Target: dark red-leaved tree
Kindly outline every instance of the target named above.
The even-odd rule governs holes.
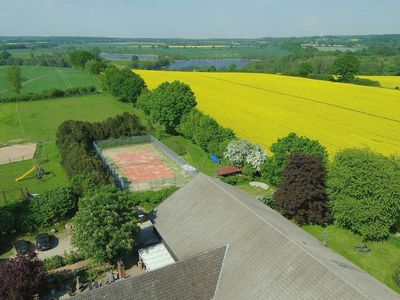
[[[323,224],[331,222],[331,216],[329,210],[325,185],[326,174],[323,160],[320,156],[315,156],[299,153],[294,153],[289,156],[288,162],[284,169],[283,176],[283,181],[274,196],[277,207],[287,218],[294,218],[298,224]]]
[[[42,262],[37,257],[35,253],[30,253],[26,255],[17,255],[17,257],[11,259],[4,263],[0,264],[0,299],[32,299],[34,295],[40,292],[44,288],[46,277],[46,271]]]

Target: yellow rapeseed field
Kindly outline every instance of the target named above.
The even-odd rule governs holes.
[[[400,89],[400,76],[358,76],[358,77],[372,80],[377,81],[381,84],[382,87],[387,88],[392,88],[399,87]]]
[[[300,78],[266,74],[232,73],[181,72],[163,71],[141,71],[135,71],[142,76],[150,88],[154,88],[163,81],[179,80],[190,85],[196,95],[199,109],[215,118],[221,125],[233,129],[238,137],[260,144],[266,149],[278,138],[293,132],[318,140],[325,145],[331,154],[344,147],[369,147],[384,154],[400,153],[400,92],[395,90],[346,84]]]

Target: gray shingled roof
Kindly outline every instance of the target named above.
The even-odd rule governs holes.
[[[84,292],[74,297],[74,299],[89,300],[105,299],[120,300],[133,300],[137,299],[144,300],[160,299],[171,300],[179,299],[208,300],[213,298],[215,292],[226,250],[226,246],[212,250],[210,250],[183,261],[137,276],[121,280],[109,285],[90,291]]]
[[[217,299],[363,299],[367,298],[382,299],[399,299],[399,295],[346,259],[320,244],[318,240],[245,192],[203,174],[198,174],[194,179],[179,190],[157,207],[154,219],[155,226],[166,243],[180,261],[209,249],[229,244],[215,297]]]

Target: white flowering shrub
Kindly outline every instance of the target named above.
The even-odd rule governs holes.
[[[243,140],[235,140],[230,142],[227,147],[224,153],[224,157],[229,160],[230,163],[237,167],[242,167],[246,163],[252,166],[256,171],[260,171],[261,166],[265,161],[267,157],[266,153],[263,150],[260,145],[255,145],[247,141]]]
[[[267,159],[267,155],[264,151],[260,145],[253,145],[253,147],[252,151],[249,152],[246,158],[246,163],[250,164],[258,173],[260,171],[261,167],[266,160]]]
[[[253,146],[250,142],[243,140],[235,140],[231,142],[230,142],[227,147],[224,153],[224,157],[229,160],[229,162],[237,167],[242,167],[246,161],[246,159],[248,155],[252,150]]]

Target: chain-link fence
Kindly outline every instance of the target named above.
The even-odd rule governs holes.
[[[188,182],[198,171],[181,157],[174,152],[154,137],[150,135],[144,135],[142,136],[138,136],[114,138],[105,140],[101,140],[94,142],[94,149],[113,177],[116,184],[123,189],[128,189],[132,191],[139,191],[159,189],[165,188],[171,186],[181,186]],[[172,177],[152,179],[143,181],[131,181],[118,171],[118,166],[104,155],[102,150],[104,149],[129,145],[145,144],[150,143],[170,160],[179,167],[180,171]]]

